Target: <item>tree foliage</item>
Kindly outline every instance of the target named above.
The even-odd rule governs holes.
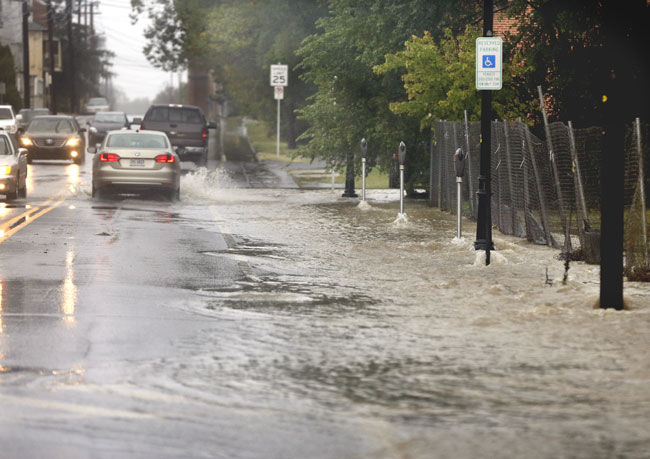
[[[0,45],[0,82],[5,83],[5,93],[2,97],[2,103],[12,105],[17,110],[22,107],[22,100],[16,86],[16,76],[14,60],[9,47]]]
[[[390,108],[394,113],[408,115],[419,119],[421,129],[431,128],[436,120],[441,119],[462,120],[466,109],[470,119],[476,120],[480,119],[480,94],[475,88],[475,42],[480,33],[479,26],[468,26],[463,33],[455,36],[450,28],[445,29],[442,38],[437,42],[427,30],[421,37],[415,35],[404,44],[404,49],[392,54],[386,55],[384,63],[373,68],[376,73],[401,72],[407,99],[391,102]],[[529,71],[529,67],[519,62],[515,64],[506,56],[503,61],[503,89],[495,92],[493,107],[496,118],[514,118],[526,115],[533,107],[533,100],[521,101],[511,85],[513,78],[519,77]]]
[[[295,138],[297,128],[294,110],[302,106],[307,95],[313,92],[309,85],[299,78],[301,70],[295,70],[299,60],[295,52],[304,38],[315,32],[314,22],[327,11],[318,0],[270,0],[262,2],[255,0],[131,0],[135,15],[147,14],[151,22],[146,31],[148,42],[144,49],[145,54],[153,64],[164,69],[177,69],[195,61],[211,69],[217,81],[240,111],[268,120],[275,119],[275,103],[269,83],[269,66],[279,62],[288,65],[290,86],[286,89],[283,104],[285,118],[289,120],[288,136],[290,141]]]
[[[636,14],[619,18],[621,23],[631,27],[637,36],[628,36],[625,44],[608,43],[603,33],[604,6],[607,1],[579,0],[568,2],[561,0],[512,0],[507,8],[508,15],[517,21],[518,27],[506,35],[510,46],[518,49],[522,60],[531,70],[514,79],[513,86],[519,93],[521,98],[537,99],[537,85],[542,86],[550,104],[550,116],[584,125],[597,124],[601,121],[602,97],[613,56],[607,53],[615,48],[626,53],[626,64],[635,73],[630,80],[627,97],[631,105],[635,100],[644,99],[643,95],[637,92],[641,88],[647,88],[647,34],[650,10],[645,1],[628,0],[615,7],[623,13],[630,10],[629,4],[637,3]]]
[[[385,62],[386,55],[398,52],[409,37],[429,31],[432,37],[440,38],[442,28],[462,29],[458,24],[478,14],[477,3],[469,1],[441,1],[433,3],[425,0],[384,1],[380,0],[329,0],[330,14],[317,22],[319,32],[306,40],[299,51],[302,61],[300,65],[305,71],[305,79],[315,85],[317,89],[308,106],[301,111],[302,117],[309,125],[302,137],[308,142],[301,150],[301,154],[314,158],[325,158],[332,166],[343,166],[347,152],[357,152],[360,139],[365,136],[369,143],[369,153],[375,163],[388,170],[394,163],[393,156],[400,141],[407,143],[407,172],[411,186],[427,182],[429,134],[421,131],[420,120],[407,113],[392,113],[389,103],[402,99],[404,95],[403,83],[398,72],[375,73],[372,69]]]

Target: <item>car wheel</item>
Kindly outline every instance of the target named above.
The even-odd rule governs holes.
[[[167,199],[171,202],[173,202],[179,199],[179,189],[170,189],[166,191],[166,195]]]
[[[25,198],[27,193],[26,186],[26,182],[24,182],[22,187],[20,186],[21,178],[20,174],[17,178],[17,194],[19,198]]]

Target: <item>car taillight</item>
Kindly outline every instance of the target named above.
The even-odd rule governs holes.
[[[175,155],[167,154],[160,154],[162,155],[158,155],[154,158],[156,162],[161,163],[174,163],[176,160],[174,156]]]
[[[139,127],[139,130],[144,130],[146,129],[144,124],[142,122]]]
[[[207,129],[203,129],[201,133],[201,137],[203,141],[206,141],[207,139]]]
[[[99,157],[99,161],[104,162],[116,162],[120,160],[120,156],[116,154],[110,153],[101,153]]]

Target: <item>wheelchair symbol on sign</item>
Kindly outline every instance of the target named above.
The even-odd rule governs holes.
[[[483,59],[482,66],[484,68],[495,68],[496,55],[482,55]]]

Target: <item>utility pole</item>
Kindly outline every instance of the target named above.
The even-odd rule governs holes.
[[[85,0],[84,3],[84,43],[87,48],[88,38],[88,0]]]
[[[480,156],[480,166],[478,198],[478,214],[476,240],[474,244],[475,250],[486,250],[486,265],[490,265],[490,251],[494,249],[492,238],[491,195],[491,130],[492,108],[492,90],[481,90],[481,133]],[[483,23],[483,37],[493,37],[493,0],[484,0]]]
[[[93,0],[90,4],[90,34],[92,38],[90,39],[94,41],[94,33],[95,35],[94,28],[94,9],[95,3]]]
[[[78,108],[78,104],[76,84],[75,56],[72,29],[72,15],[73,7],[72,0],[66,0],[67,18],[67,30],[68,46],[69,68],[70,82],[71,112],[76,113]]]
[[[54,41],[53,37],[54,25],[54,11],[52,5],[52,0],[47,0],[47,14],[48,36],[49,62],[50,84],[49,88],[50,102],[50,109],[53,114],[57,114],[56,99],[53,87],[55,66],[54,55]]]
[[[22,7],[22,31],[23,53],[23,90],[24,94],[23,108],[30,108],[30,77],[29,44],[28,22],[29,16],[29,7],[28,0],[23,0]]]

